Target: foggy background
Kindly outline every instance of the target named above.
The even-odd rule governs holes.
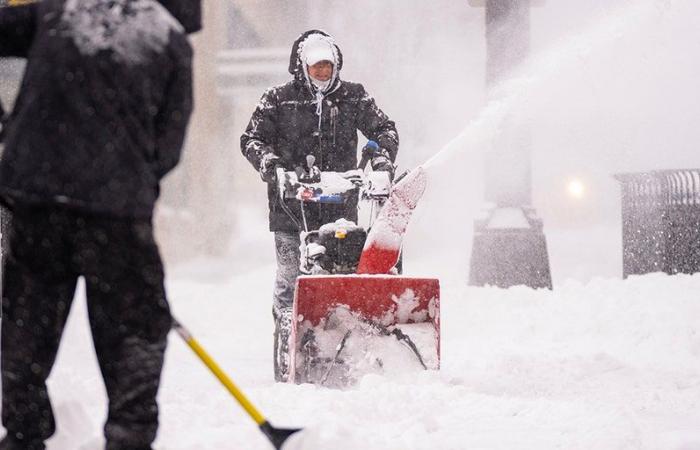
[[[414,167],[444,151],[431,162],[429,186],[406,236],[406,270],[466,280],[474,221],[483,209],[483,158],[506,115],[528,126],[532,134],[533,204],[544,223],[554,283],[571,278],[585,281],[594,276],[621,276],[620,190],[613,173],[698,167],[700,100],[696,83],[700,76],[698,55],[700,3],[689,0],[588,0],[549,0],[531,8],[530,59],[490,95],[485,88],[484,9],[460,0],[354,0],[261,0],[231,1],[204,1],[204,30],[193,38],[196,62],[196,106],[182,163],[166,181],[157,216],[157,229],[166,260],[173,266],[203,255],[220,257],[223,271],[234,274],[273,257],[272,236],[267,230],[265,189],[256,172],[241,155],[238,140],[264,88],[290,80],[287,67],[291,44],[302,31],[318,27],[333,35],[345,55],[341,78],[363,83],[379,105],[397,124],[401,141],[398,162],[400,171]],[[3,102],[11,103],[19,70],[15,62],[0,63]],[[574,178],[584,185],[583,195],[577,199],[566,190]]]

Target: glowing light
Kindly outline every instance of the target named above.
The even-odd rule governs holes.
[[[570,196],[576,199],[580,199],[584,197],[586,189],[584,184],[580,180],[576,179],[569,180],[567,187],[567,191]]]

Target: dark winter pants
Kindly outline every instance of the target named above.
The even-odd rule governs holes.
[[[273,293],[273,316],[275,323],[273,356],[275,381],[287,381],[289,374],[289,352],[288,341],[291,330],[292,309],[296,280],[299,275],[300,255],[300,237],[298,232],[274,232],[276,251],[277,270]]]
[[[155,438],[158,422],[156,397],[171,318],[165,296],[163,269],[150,221],[89,216],[56,208],[15,209],[10,230],[10,247],[3,273],[1,366],[2,372],[2,422],[9,435],[24,441],[44,441],[55,432],[55,422],[45,383],[53,365],[79,276],[83,276],[86,284],[88,313],[95,349],[109,399],[108,415],[104,430],[109,448],[148,449]]]
[[[291,309],[293,303],[296,280],[300,273],[299,269],[300,263],[300,237],[298,232],[274,232],[275,239],[277,270],[273,293],[273,305],[276,312],[286,309]]]

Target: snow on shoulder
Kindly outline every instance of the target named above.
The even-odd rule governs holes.
[[[164,7],[154,0],[115,0],[108,2],[101,0],[67,0],[61,20],[63,36],[72,38],[79,51],[86,55],[94,55],[103,50],[113,50],[115,58],[121,62],[135,65],[145,60],[151,52],[160,52],[166,47],[171,31],[185,32],[182,26]]]

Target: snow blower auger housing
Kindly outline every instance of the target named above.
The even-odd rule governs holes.
[[[326,172],[304,179],[304,175],[279,169],[277,175],[280,200],[294,198],[298,200],[302,219],[301,275],[297,280],[289,339],[290,365],[289,382],[321,384],[330,387],[344,387],[371,373],[381,373],[389,376],[412,370],[440,369],[440,295],[439,280],[431,278],[419,278],[396,274],[395,266],[399,258],[402,239],[412,212],[425,189],[426,173],[419,167],[392,186],[387,173],[356,170],[343,173]],[[304,202],[342,202],[359,192],[360,204],[369,204],[371,212],[367,220],[370,230],[344,219],[324,225],[317,230],[307,230],[304,215]]]

